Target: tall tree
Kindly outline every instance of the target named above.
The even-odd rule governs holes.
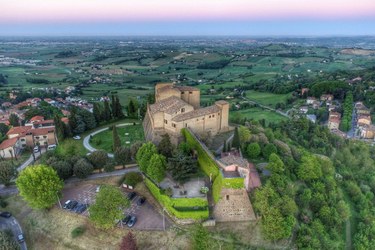
[[[159,144],[158,147],[158,152],[163,155],[167,158],[172,157],[173,151],[174,151],[174,147],[170,140],[170,138],[169,134],[165,133],[167,134],[162,135],[162,139]]]
[[[238,129],[239,136],[240,140],[241,143],[245,143],[249,141],[251,137],[251,133],[249,129],[248,128],[244,126],[240,126]]]
[[[283,172],[285,168],[284,164],[277,154],[273,153],[272,153],[269,158],[269,162],[266,168],[272,172],[272,173],[276,173],[279,174]]]
[[[52,168],[48,166],[42,165],[37,165],[35,166],[30,166],[24,169],[20,174],[16,181],[16,184],[21,196],[27,201],[30,207],[39,209],[48,208],[52,206],[56,203],[58,198],[61,194],[61,191],[63,187],[63,182],[58,176],[56,171]]]
[[[9,116],[9,124],[14,127],[19,126],[20,126],[19,118],[17,114],[13,113]]]
[[[188,180],[198,172],[198,167],[197,160],[191,156],[190,155],[186,155],[182,153],[179,153],[174,157],[169,158],[169,163],[167,167],[168,170],[171,174],[174,180],[175,180],[180,183],[183,183]]]
[[[60,161],[56,161],[52,163],[51,164],[52,168],[55,169],[59,177],[64,180],[67,179],[73,175],[73,166],[69,163],[71,162],[61,160]]]
[[[117,128],[114,124],[112,130],[113,140],[112,138],[113,142],[113,146],[112,147],[114,153],[120,146],[121,148],[121,141],[117,131]]]
[[[155,154],[157,154],[157,149],[155,145],[153,143],[149,142],[144,144],[139,148],[139,149],[136,155],[136,159],[141,171],[145,172],[146,173],[152,156]]]
[[[98,125],[102,120],[104,118],[101,116],[103,116],[102,112],[102,108],[100,104],[101,103],[94,103],[93,106],[93,114]]]
[[[148,176],[156,182],[158,183],[160,182],[164,179],[165,175],[166,163],[166,159],[163,155],[157,154],[153,154],[151,158],[146,172]]]
[[[110,107],[108,101],[104,101],[104,105],[103,118],[104,121],[108,121],[111,120],[112,117]]]
[[[85,178],[92,173],[94,169],[91,163],[84,158],[81,158],[74,163],[73,172],[75,176],[81,179],[83,179]]]
[[[0,161],[0,183],[4,184],[5,185],[9,185],[12,178],[16,176],[16,169],[12,162],[8,161]]]
[[[261,148],[258,143],[254,142],[256,143],[252,143],[248,145],[246,151],[248,155],[251,159],[255,159],[259,156],[261,152]]]
[[[88,157],[88,159],[92,165],[93,165],[95,169],[98,169],[101,173],[102,168],[106,165],[109,159],[108,154],[103,150],[99,150],[92,152]]]
[[[136,118],[137,116],[137,112],[138,106],[137,101],[131,98],[129,101],[128,106],[128,116],[131,117]]]
[[[114,158],[117,164],[119,164],[123,166],[123,168],[125,168],[125,164],[129,162],[130,162],[131,158],[131,153],[130,148],[122,146],[118,148],[117,149],[114,154]]]
[[[238,127],[235,128],[234,136],[232,142],[232,147],[237,148],[235,149],[240,149],[241,145],[240,137],[239,134]]]
[[[89,207],[90,214],[89,218],[98,228],[107,229],[113,228],[115,226],[115,222],[121,220],[123,217],[123,210],[131,205],[128,199],[126,199],[122,192],[118,188],[111,186],[105,185],[101,187],[101,188],[98,194],[97,194],[95,203]]]
[[[65,137],[65,127],[63,122],[62,122],[60,117],[56,115],[54,117],[54,122],[57,135],[57,136],[59,140],[63,140]]]
[[[137,249],[136,239],[134,235],[133,235],[131,231],[129,231],[127,235],[123,236],[120,246],[120,250],[137,250],[138,248]]]

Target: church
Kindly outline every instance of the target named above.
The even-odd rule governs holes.
[[[216,102],[211,106],[200,108],[200,89],[189,86],[179,86],[172,83],[160,83],[155,86],[155,104],[148,105],[146,115],[144,119],[143,124],[146,140],[151,141],[155,143],[159,143],[163,134],[169,134],[172,143],[177,144],[181,141],[182,137],[180,132],[182,128],[188,128],[198,135],[205,133],[213,136],[219,133],[228,131],[229,103],[221,100]]]

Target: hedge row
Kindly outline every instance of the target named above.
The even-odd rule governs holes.
[[[212,190],[214,202],[217,203],[219,200],[222,187],[223,179],[222,175],[220,172],[219,168],[214,160],[210,157],[197,140],[195,140],[194,136],[186,129],[182,129],[182,133],[190,147],[196,150],[198,154],[198,163],[201,169],[209,176],[212,174],[213,185],[212,186]]]
[[[154,197],[172,214],[176,217],[180,219],[196,219],[194,220],[207,219],[209,216],[208,203],[206,199],[198,198],[171,198],[166,195],[161,193],[161,191],[152,181],[145,177],[145,183]],[[178,207],[183,207],[183,210],[178,210]],[[191,210],[187,210],[187,207],[191,207]],[[206,208],[203,211],[202,208]]]
[[[240,178],[227,178],[223,179],[223,186],[224,188],[239,189],[244,188],[244,178],[238,177]]]

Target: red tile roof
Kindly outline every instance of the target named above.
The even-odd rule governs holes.
[[[12,127],[7,133],[7,135],[11,135],[16,134],[18,135],[24,133],[28,131],[33,127],[31,126],[19,126],[17,127]]]
[[[46,128],[38,128],[30,130],[34,136],[47,135],[47,134],[55,131],[55,128],[53,127],[48,127]]]
[[[0,145],[0,149],[5,149],[13,146],[17,143],[18,139],[18,137],[14,137],[16,138],[7,139],[3,141]]]
[[[42,116],[35,116],[31,118],[30,121],[31,122],[36,121],[40,121],[44,120],[44,117]]]

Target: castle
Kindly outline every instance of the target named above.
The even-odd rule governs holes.
[[[155,86],[155,103],[147,106],[147,112],[143,124],[146,140],[156,143],[160,142],[162,134],[169,134],[173,144],[178,144],[182,137],[180,132],[182,128],[189,128],[196,134],[208,133],[212,136],[225,131],[229,130],[228,122],[229,110],[229,103],[225,101],[217,101],[214,105],[202,108],[200,108],[200,90],[190,86],[178,86],[173,83],[160,83]]]

